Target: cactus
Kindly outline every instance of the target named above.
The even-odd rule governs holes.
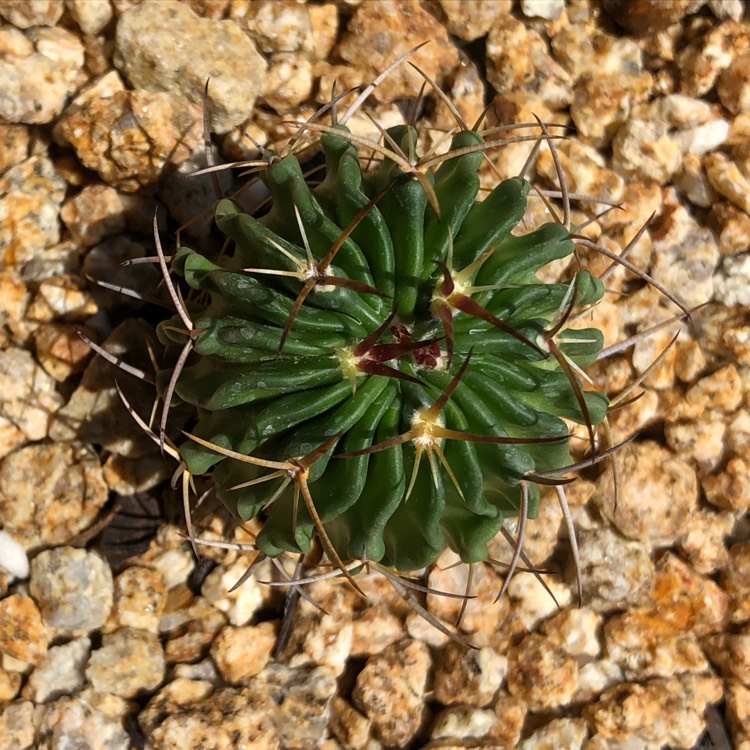
[[[302,130],[317,134],[326,161],[324,178],[308,179],[294,153],[268,159],[261,177],[270,192],[270,209],[253,217],[228,198],[217,203],[215,221],[232,249],[215,259],[181,246],[170,269],[189,289],[184,306],[172,288],[179,314],[159,325],[158,336],[175,363],[159,373],[158,386],[165,404],[161,440],[170,403],[194,406],[196,420],[172,452],[182,464],[185,478],[210,472],[219,498],[240,521],[263,517],[256,548],[266,555],[309,551],[315,537],[355,587],[350,561],[371,561],[401,572],[424,568],[448,546],[467,564],[487,560],[487,545],[510,515],[533,519],[539,500],[538,484],[560,483],[566,468],[572,466],[567,420],[583,424],[594,452],[596,428],[606,417],[608,398],[585,385],[582,369],[594,362],[603,345],[600,330],[566,328],[573,313],[601,300],[604,284],[582,269],[562,283],[541,283],[537,271],[575,251],[572,236],[562,223],[550,223],[526,234],[519,230],[531,184],[521,177],[504,180],[481,200],[478,171],[491,138],[465,126],[453,135],[447,153],[417,157],[417,132],[406,124],[384,132],[376,169],[366,169],[373,145],[334,120],[332,127],[308,123]]]

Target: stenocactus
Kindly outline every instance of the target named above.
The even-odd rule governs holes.
[[[594,361],[603,346],[600,330],[567,328],[572,314],[602,298],[603,284],[582,269],[562,283],[541,283],[536,272],[575,250],[569,230],[556,222],[527,233],[518,230],[531,185],[523,178],[507,179],[481,199],[478,173],[486,143],[477,132],[465,128],[453,136],[448,153],[417,158],[417,134],[409,125],[391,128],[384,136],[375,168],[368,169],[373,152],[343,126],[317,127],[325,160],[325,176],[306,178],[295,155],[271,159],[261,176],[270,193],[270,208],[254,217],[227,198],[218,204],[215,224],[231,241],[228,252],[212,259],[183,246],[173,258],[172,271],[186,283],[185,311],[159,326],[159,337],[178,364],[158,374],[162,397],[194,406],[196,419],[175,450],[190,476],[211,472],[218,496],[238,519],[264,518],[256,546],[266,555],[308,551],[315,536],[349,579],[350,561],[377,561],[403,573],[431,564],[447,546],[469,563],[487,560],[487,545],[508,516],[534,517],[539,485],[572,463],[566,419],[584,425],[592,447],[595,427],[606,417],[607,397],[584,386],[581,370]]]

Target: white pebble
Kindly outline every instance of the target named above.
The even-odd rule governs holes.
[[[0,531],[0,566],[16,578],[23,579],[27,578],[29,574],[29,561],[25,549],[12,537],[4,531]]]

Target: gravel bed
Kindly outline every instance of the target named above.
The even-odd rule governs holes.
[[[0,525],[0,750],[170,748],[373,750],[391,748],[629,750],[694,747],[750,750],[750,53],[750,17],[741,0],[301,0],[0,0]],[[641,386],[642,397],[612,418],[617,441],[639,434],[621,455],[618,505],[610,470],[585,474],[569,489],[583,572],[583,604],[579,607],[565,526],[554,492],[546,493],[525,548],[558,604],[530,572],[517,573],[500,602],[503,566],[477,566],[459,631],[475,648],[454,643],[414,612],[381,575],[359,575],[367,600],[330,578],[306,589],[323,611],[301,598],[285,613],[284,590],[263,585],[281,574],[268,560],[236,589],[254,555],[244,549],[254,528],[238,528],[209,496],[193,516],[198,536],[235,547],[205,546],[198,561],[185,537],[179,498],[168,482],[174,469],[128,415],[114,386],[117,379],[138,414],[152,411],[153,389],[95,356],[80,334],[136,368],[151,371],[147,343],[156,307],[141,297],[159,295],[159,273],[152,265],[119,265],[154,253],[152,222],[157,205],[165,245],[179,226],[184,244],[209,247],[213,181],[189,176],[207,161],[203,119],[205,82],[215,160],[252,159],[255,146],[278,150],[332,93],[368,84],[395,58],[427,39],[411,59],[446,93],[467,123],[486,112],[486,127],[541,120],[571,126],[557,147],[569,190],[619,205],[574,201],[573,221],[589,238],[618,253],[652,219],[629,259],[695,310],[691,321],[674,320],[594,366],[598,386],[615,394],[644,372],[678,331],[677,343]],[[590,315],[610,346],[673,317],[677,309],[652,287],[620,267],[608,277],[606,298]],[[423,78],[403,64],[384,81],[350,123],[352,131],[372,136],[414,112]],[[485,187],[522,170],[533,144],[513,143],[491,152],[482,176]],[[469,572],[447,551],[423,579],[432,588],[462,594]],[[418,117],[427,144],[455,121],[428,87]],[[531,177],[542,191],[559,186],[551,152],[541,148]],[[462,602],[429,594],[420,601],[433,616],[455,623]],[[525,220],[531,227],[551,219],[550,204],[533,197]],[[600,273],[610,262],[581,246],[579,262]],[[492,544],[493,559],[508,562],[512,552],[502,537]],[[226,171],[219,180],[228,195],[243,179]]]

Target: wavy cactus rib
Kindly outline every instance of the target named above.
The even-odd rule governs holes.
[[[405,572],[425,567],[449,546],[468,564],[488,559],[487,545],[508,516],[536,512],[539,494],[534,478],[572,464],[566,419],[586,425],[590,439],[606,415],[608,399],[587,387],[581,373],[601,352],[602,334],[596,329],[574,330],[564,327],[571,312],[598,302],[604,292],[601,282],[582,269],[565,283],[543,284],[536,275],[545,266],[574,252],[572,237],[563,225],[551,223],[529,233],[517,233],[531,185],[523,178],[506,179],[480,201],[478,172],[484,153],[481,135],[466,129],[454,136],[448,153],[418,175],[388,155],[370,172],[347,129],[340,125],[320,135],[327,167],[323,180],[309,184],[295,155],[271,163],[262,175],[272,197],[270,211],[256,219],[229,199],[218,203],[215,222],[235,247],[226,257],[210,258],[183,246],[173,259],[173,270],[194,291],[188,296],[192,350],[178,378],[169,370],[159,373],[162,394],[176,378],[175,400],[194,405],[198,418],[178,450],[191,475],[212,473],[219,497],[239,519],[265,518],[255,544],[265,555],[308,551],[316,534],[337,562],[367,559]],[[401,125],[386,132],[384,151],[415,156],[416,132]],[[184,325],[177,317],[159,326],[160,341],[176,353],[185,349]]]

